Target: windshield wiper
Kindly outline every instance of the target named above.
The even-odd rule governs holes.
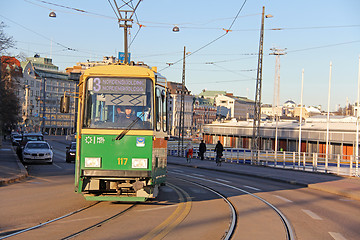
[[[116,138],[115,140],[121,140],[131,129],[142,117],[143,117],[144,113],[143,111],[140,115],[141,116],[136,117],[138,118],[136,119],[131,123],[130,123],[128,127],[121,132]]]

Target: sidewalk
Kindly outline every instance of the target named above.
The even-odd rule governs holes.
[[[15,152],[12,147],[10,140],[5,141],[7,142],[2,141],[2,146],[0,146],[0,186],[12,183],[16,181],[22,180],[28,176],[28,172],[18,158]]]
[[[336,175],[320,173],[308,172],[290,169],[273,168],[261,166],[222,162],[222,166],[216,166],[215,162],[211,160],[201,160],[193,158],[190,163],[186,163],[186,159],[181,157],[172,156],[168,156],[168,164],[180,165],[190,167],[224,172],[237,174],[247,176],[251,176],[293,184],[334,194],[346,197],[360,201],[360,178],[341,177]]]

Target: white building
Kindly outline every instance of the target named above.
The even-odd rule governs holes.
[[[226,94],[228,95],[219,95],[215,98],[215,102],[217,107],[224,107],[228,109],[229,109],[229,113],[226,117],[227,119],[234,118],[241,120],[239,119],[245,120],[243,119],[253,118],[254,108],[255,105],[253,101],[246,98],[238,97],[236,97],[231,94]]]

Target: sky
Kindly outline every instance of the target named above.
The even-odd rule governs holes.
[[[330,99],[330,111],[357,101],[360,47],[360,0],[305,0],[299,1],[277,0],[233,0],[217,1],[213,0],[181,1],[159,0],[144,0],[139,3],[129,37],[131,61],[141,61],[151,66],[156,66],[162,75],[170,81],[181,82],[182,78],[184,46],[186,49],[185,80],[187,88],[194,94],[198,94],[203,90],[223,90],[235,95],[255,99],[262,7],[265,6],[265,15],[270,14],[274,17],[264,19],[262,94],[262,103],[273,104],[274,94],[275,65],[276,59],[271,48],[283,49],[286,54],[280,56],[280,105],[290,99],[300,104],[301,94],[302,69],[304,69],[304,83],[303,104],[307,106],[321,106],[326,112],[328,104],[329,80],[331,80]],[[0,21],[6,24],[5,33],[16,41],[15,47],[8,50],[8,54],[31,57],[35,54],[53,59],[53,63],[63,70],[85,61],[101,61],[103,56],[117,56],[117,52],[124,51],[123,29],[119,27],[116,15],[110,4],[114,0],[17,0],[9,1],[1,0]],[[56,14],[56,19],[48,16],[53,10]],[[179,32],[171,31],[175,25],[179,27]],[[122,6],[122,1],[117,0],[118,6]],[[225,29],[231,30],[226,34]]]

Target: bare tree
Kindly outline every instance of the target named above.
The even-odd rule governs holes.
[[[6,50],[10,48],[14,47],[15,43],[12,36],[8,36],[4,33],[4,29],[6,26],[3,21],[2,23],[1,21],[0,26],[0,53],[2,54],[6,53]]]
[[[22,70],[18,63],[17,65],[14,57],[2,56],[0,58],[0,129],[5,133],[14,125],[19,122],[20,103],[16,93],[19,84],[18,80],[22,74]],[[12,37],[7,36],[3,30],[5,25],[2,21],[0,24],[0,55],[6,54],[7,49],[13,47],[15,43]]]

